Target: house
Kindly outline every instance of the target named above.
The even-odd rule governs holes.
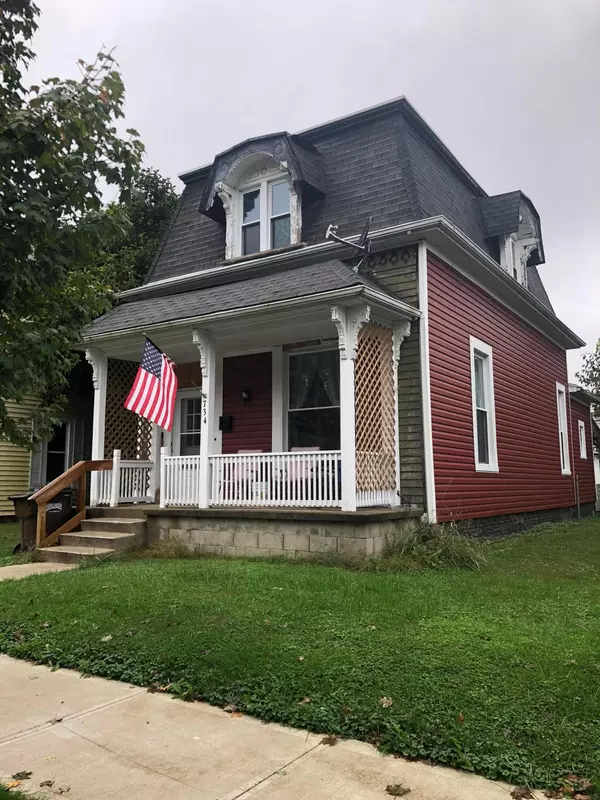
[[[93,391],[89,365],[82,356],[69,373],[65,407],[49,437],[38,442],[33,452],[4,441],[0,441],[0,517],[11,518],[14,514],[14,506],[9,497],[13,495],[26,494],[51,482],[78,461],[91,458]],[[39,404],[38,400],[31,398],[22,403],[8,402],[9,413],[16,419],[22,419],[25,425],[31,426],[31,418]]]
[[[505,531],[572,513],[578,501],[582,513],[593,513],[595,499],[589,398],[569,392],[565,352],[585,344],[555,314],[542,282],[544,248],[539,213],[521,189],[488,196],[405,98],[401,98],[294,134],[281,132],[248,139],[216,155],[212,163],[180,175],[185,186],[180,203],[144,284],[121,294],[118,305],[85,330],[85,347],[94,371],[93,459],[113,459],[93,474],[92,505],[161,499],[146,509],[149,531],[226,553],[331,550],[376,553],[392,532],[423,517],[432,522],[458,521],[482,532]],[[141,358],[146,335],[178,365],[179,387],[174,428],[168,433],[122,408]],[[355,246],[369,216],[371,253],[365,259]],[[345,243],[325,236],[332,223]]]

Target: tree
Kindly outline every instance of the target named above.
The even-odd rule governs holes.
[[[102,268],[114,287],[121,290],[140,285],[148,272],[167,226],[175,210],[178,200],[178,195],[172,182],[167,178],[162,177],[156,169],[146,168],[141,170],[133,182],[131,194],[120,203],[120,210],[130,222],[129,227],[101,254],[99,261]]]
[[[26,397],[52,396],[53,404],[38,411],[34,420],[39,437],[46,433],[53,422],[70,367],[76,360],[72,352],[83,327],[110,305],[110,285],[96,263],[104,244],[122,236],[128,224],[122,205],[129,199],[131,186],[139,170],[143,148],[136,130],[130,129],[121,136],[116,128],[123,116],[124,86],[113,55],[102,50],[91,65],[79,59],[80,79],[51,78],[25,89],[22,74],[35,55],[28,46],[37,27],[38,7],[30,0],[0,0],[0,437],[25,446],[31,446],[31,430],[20,427],[7,413],[6,400],[21,401]],[[122,201],[105,210],[100,193],[104,185],[115,187]]]
[[[595,350],[591,353],[587,353],[583,355],[583,364],[581,370],[576,373],[577,377],[586,388],[596,395],[600,397],[600,338],[596,344]]]

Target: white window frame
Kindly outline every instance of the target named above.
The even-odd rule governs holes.
[[[187,389],[182,389],[177,392],[172,434],[172,453],[175,457],[180,455],[181,413],[181,400],[185,398],[202,398],[202,394],[200,390],[195,388],[185,388]]]
[[[494,383],[493,370],[493,351],[490,345],[470,335],[470,359],[472,403],[472,414],[475,468],[477,472],[499,472],[497,447]],[[489,463],[483,463],[479,461],[475,373],[475,357],[476,353],[485,357],[484,363],[486,366],[484,372],[484,389],[486,397],[486,403],[489,407],[485,409],[487,416],[487,423],[489,458]]]
[[[283,440],[285,452],[290,452],[289,437],[289,414],[295,410],[290,408],[289,379],[289,363],[290,357],[299,355],[330,351],[340,351],[333,345],[327,344],[317,346],[292,349],[284,351],[284,367],[282,376],[283,404]],[[316,407],[303,410],[318,410],[332,408],[336,408],[341,409],[341,396],[340,403],[336,406],[328,406]]]
[[[290,208],[288,213],[290,217],[290,240],[289,244],[293,244],[292,233],[292,190],[286,177],[283,173],[277,173],[263,178],[259,181],[249,182],[240,186],[240,204],[239,223],[236,231],[237,251],[240,256],[251,255],[243,253],[243,228],[247,226],[243,225],[243,208],[244,196],[248,193],[259,190],[259,219],[260,241],[260,252],[272,249],[271,232],[271,219],[286,216],[282,214],[272,215],[271,187],[277,184],[287,183],[290,197]],[[255,222],[248,225],[256,224]]]
[[[524,266],[522,260],[522,246],[516,234],[510,234],[505,237],[503,247],[501,251],[501,265],[510,276],[521,284],[525,286],[524,271]]]
[[[561,468],[562,475],[571,475],[569,439],[568,430],[567,399],[566,388],[562,383],[556,382],[556,390],[557,412],[559,440],[559,448]]]
[[[578,423],[579,444],[580,450],[580,458],[583,460],[587,460],[587,450],[586,429],[585,422],[579,418]]]

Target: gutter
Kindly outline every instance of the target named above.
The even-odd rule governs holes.
[[[120,293],[117,297],[122,303],[159,295],[170,294],[222,283],[222,278],[226,276],[228,282],[247,279],[258,274],[280,271],[335,258],[349,257],[354,254],[353,249],[337,242],[325,241],[316,244],[294,249],[287,252],[264,256],[237,264],[221,264],[216,267],[158,281]],[[427,234],[438,232],[451,240],[479,264],[492,279],[514,294],[531,309],[533,315],[540,315],[548,325],[569,341],[572,348],[583,347],[585,343],[529,292],[501,269],[498,263],[486,252],[443,215],[440,215],[377,230],[371,233],[371,239],[375,252],[394,246],[401,246],[427,238]],[[359,242],[359,234],[347,238],[351,242]]]
[[[254,272],[273,265],[277,270],[312,264],[320,260],[327,260],[356,254],[353,249],[332,241],[324,241],[317,244],[296,248],[287,252],[264,256],[236,264],[223,263],[215,267],[157,281],[119,293],[116,298],[127,303],[131,299],[140,299],[168,287],[182,287],[184,291],[214,283],[214,279],[224,275],[245,279],[252,276]],[[374,244],[380,242],[385,243],[390,236],[395,237],[405,234],[424,232],[444,217],[435,217],[427,219],[393,226],[372,232],[371,239]],[[360,235],[347,237],[350,242],[358,242]]]
[[[364,300],[396,314],[401,318],[418,319],[421,315],[419,309],[369,287],[362,285],[357,285],[346,288],[265,303],[245,308],[239,308],[208,314],[167,321],[152,325],[140,325],[102,334],[83,336],[83,344],[121,338],[125,335],[138,333],[157,332],[161,330],[186,327],[191,324],[200,325],[229,320],[233,318],[247,317],[290,308],[302,308],[306,306],[313,306],[317,303],[324,303],[347,299],[354,300]]]

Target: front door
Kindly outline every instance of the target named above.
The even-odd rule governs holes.
[[[200,443],[202,408],[202,399],[198,391],[184,390],[178,394],[173,434],[173,455],[188,456],[200,455]]]

